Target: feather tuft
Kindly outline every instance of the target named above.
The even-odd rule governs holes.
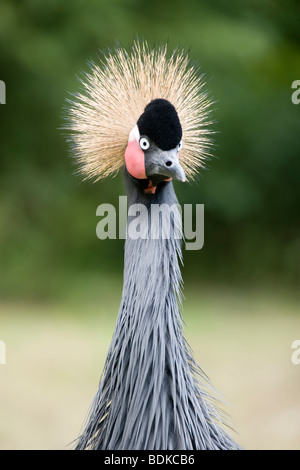
[[[169,55],[167,45],[150,48],[146,42],[135,41],[130,51],[120,46],[102,56],[99,63],[90,63],[91,70],[81,79],[83,90],[69,100],[68,123],[65,128],[70,134],[73,150],[85,179],[90,178],[97,180],[115,174],[122,167],[129,134],[148,103],[157,98],[162,98],[171,102],[177,111],[183,131],[183,146],[180,152],[179,159],[188,179],[193,179],[198,169],[204,167],[206,158],[210,156],[209,115],[211,102],[203,89],[204,83],[203,76],[198,75],[196,66],[190,63],[187,51],[176,49]]]

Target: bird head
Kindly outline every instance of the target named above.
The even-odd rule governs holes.
[[[91,71],[82,78],[82,92],[76,93],[73,100],[69,100],[66,129],[73,153],[85,178],[92,178],[96,181],[107,176],[116,174],[121,167],[125,166],[129,175],[147,192],[154,193],[159,183],[173,179],[181,181],[192,180],[198,169],[205,165],[205,161],[209,154],[210,142],[207,117],[209,112],[210,101],[202,90],[204,83],[195,66],[191,64],[187,53],[178,49],[169,54],[166,45],[150,48],[146,42],[135,41],[130,51],[120,47],[106,53],[99,64],[90,63]]]
[[[127,147],[125,153],[125,163],[127,170],[131,176],[137,179],[148,180],[148,185],[145,189],[145,192],[154,193],[158,184],[163,181],[168,181],[175,179],[184,182],[186,178],[185,173],[179,161],[178,154],[182,146],[182,129],[178,115],[175,108],[168,100],[162,99],[155,99],[148,104],[130,133]]]

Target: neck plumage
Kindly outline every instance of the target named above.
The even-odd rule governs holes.
[[[129,202],[128,233],[135,213],[139,210],[139,238],[136,231],[127,234],[125,245],[124,281],[121,303],[116,326],[100,383],[85,431],[79,440],[78,449],[87,448],[113,450],[164,450],[223,449],[234,448],[235,444],[217,423],[218,417],[208,398],[205,376],[195,362],[183,335],[181,314],[179,307],[181,277],[178,260],[181,256],[181,219],[176,208],[177,201],[172,182],[161,183],[153,196],[145,195],[138,184],[127,176],[126,183]],[[159,222],[153,222],[153,206],[166,204]],[[167,206],[173,209],[169,212],[171,222],[166,229],[164,217],[167,212]]]
[[[161,315],[163,303],[172,295],[180,298],[181,276],[178,260],[181,260],[181,240],[182,234],[180,213],[178,207],[178,202],[171,182],[160,183],[154,195],[144,194],[139,187],[129,179],[127,183],[127,193],[129,201],[127,238],[125,244],[124,280],[123,297],[127,296],[130,308],[135,305],[134,313],[141,319],[146,314],[145,323],[150,321],[146,312],[150,309],[152,315]]]

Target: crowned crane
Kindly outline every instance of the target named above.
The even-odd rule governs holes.
[[[141,237],[132,237],[126,233],[123,292],[115,329],[97,391],[82,432],[77,441],[76,449],[111,450],[167,450],[238,449],[238,445],[226,429],[227,424],[207,376],[197,364],[184,335],[181,308],[182,281],[179,264],[181,257],[181,220],[178,209],[170,211],[171,229],[169,237],[164,236],[164,220],[151,221],[151,207],[155,204],[176,208],[178,203],[174,190],[173,180],[184,181],[193,177],[209,153],[210,140],[208,136],[207,119],[210,103],[202,89],[203,81],[185,51],[176,50],[168,55],[167,45],[151,48],[144,42],[135,41],[128,53],[122,46],[104,54],[100,64],[91,63],[91,70],[82,81],[84,90],[69,101],[69,122],[67,126],[70,132],[73,152],[78,159],[83,176],[97,180],[115,173],[123,166],[129,210],[136,204],[142,204],[146,209],[140,219]],[[150,237],[151,224],[155,223],[158,236]]]

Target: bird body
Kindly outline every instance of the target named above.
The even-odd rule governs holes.
[[[92,99],[106,94],[104,76],[121,88],[117,97],[121,107],[121,96],[127,104],[130,98],[134,101],[143,96],[144,108],[128,117],[127,141],[122,150],[122,162],[126,191],[129,199],[128,220],[134,215],[132,209],[138,205],[144,208],[139,217],[140,237],[132,236],[128,230],[125,246],[124,280],[121,302],[115,329],[97,392],[83,432],[78,441],[77,449],[114,450],[164,450],[233,449],[239,447],[224,429],[222,415],[214,404],[215,397],[208,379],[195,361],[190,348],[184,337],[181,310],[182,281],[179,264],[182,259],[181,244],[182,229],[177,197],[174,191],[173,180],[183,181],[194,174],[196,162],[202,163],[207,145],[205,131],[201,126],[203,118],[198,106],[206,100],[199,95],[200,83],[187,70],[184,56],[173,54],[169,63],[162,48],[158,54],[135,44],[131,57],[119,51],[108,57],[106,67],[110,73],[118,62],[119,75],[111,78],[108,72],[96,80],[89,78],[88,97],[81,96],[72,106],[71,115],[74,144],[85,174],[102,177],[116,168],[113,139],[96,150],[97,145],[105,141],[101,124],[101,112],[104,121],[109,119]],[[154,205],[167,208],[158,219],[154,219],[152,209]],[[173,84],[180,95],[176,101],[178,108],[168,99],[174,93]],[[159,87],[155,80],[159,74],[169,83],[168,88],[161,82]],[[131,66],[133,62],[140,64],[138,78]],[[119,125],[112,122],[112,135]],[[188,101],[184,105],[182,93]],[[131,89],[128,78],[132,78]],[[101,161],[101,150],[105,156]],[[121,57],[128,57],[123,63]],[[121,72],[121,64],[125,71]]]

